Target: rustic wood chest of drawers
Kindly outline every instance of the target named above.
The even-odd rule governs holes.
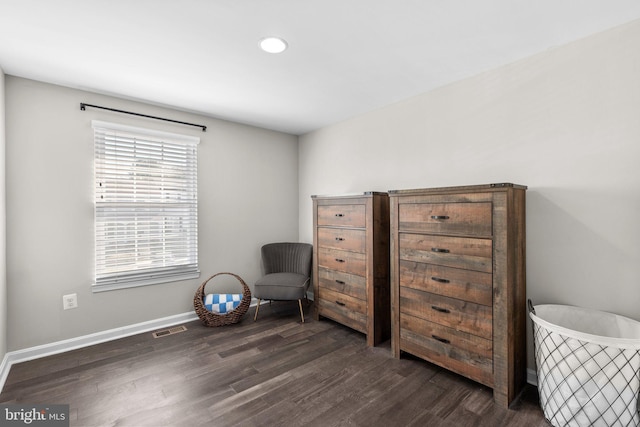
[[[313,259],[314,315],[317,321],[322,315],[365,334],[368,346],[374,346],[390,338],[389,233],[389,199],[386,193],[369,192],[360,195],[346,196],[312,196],[314,217],[314,250]]]
[[[492,184],[477,186],[390,191],[391,242],[391,263],[392,353],[399,358],[402,350],[493,388],[495,402],[506,407],[517,397],[526,381],[526,305],[525,272],[525,187],[512,184]]]

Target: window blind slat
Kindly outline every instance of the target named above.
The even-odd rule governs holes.
[[[198,273],[197,228],[197,138],[182,136],[101,123],[94,125],[96,270],[94,290],[106,290],[135,285],[144,285],[195,277]]]

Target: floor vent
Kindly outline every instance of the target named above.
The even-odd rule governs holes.
[[[154,332],[153,333],[154,338],[158,338],[167,336],[175,334],[186,331],[188,329],[183,325],[179,326],[178,326],[167,329]]]

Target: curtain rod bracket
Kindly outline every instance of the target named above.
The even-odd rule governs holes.
[[[132,115],[142,117],[158,120],[170,122],[184,125],[197,127],[201,128],[203,132],[206,132],[207,126],[203,125],[186,122],[169,119],[165,118],[138,113],[121,110],[89,104],[84,103],[80,103],[80,110],[85,111],[87,106],[89,107],[106,110],[114,112]]]

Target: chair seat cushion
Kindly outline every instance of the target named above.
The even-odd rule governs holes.
[[[206,309],[214,313],[224,314],[228,313],[236,308],[240,305],[242,298],[242,294],[207,294],[205,297],[204,304]]]
[[[264,276],[255,283],[254,288],[254,296],[261,299],[282,300],[296,300],[304,298],[306,292],[309,285],[309,277],[301,274],[293,273],[272,273]]]

